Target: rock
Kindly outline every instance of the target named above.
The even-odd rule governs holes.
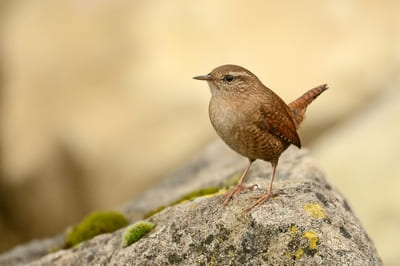
[[[116,205],[136,196],[156,182],[165,171],[177,165],[215,135],[207,114],[210,92],[206,85],[190,78],[206,72],[218,64],[233,63],[248,67],[268,86],[289,102],[311,88],[327,82],[331,88],[307,110],[307,118],[302,126],[302,144],[308,143],[337,125],[368,104],[397,76],[400,68],[400,1],[290,1],[260,1],[250,4],[241,0],[229,1],[229,8],[222,2],[207,4],[185,1],[63,1],[45,0],[23,1],[1,0],[0,5],[0,23],[1,161],[1,182],[2,207],[7,218],[0,222],[0,251],[23,239],[54,234],[91,210]],[[2,231],[3,226],[9,232],[15,233],[13,242]],[[386,234],[381,237],[397,252],[397,246],[386,240]],[[46,220],[43,215],[39,210],[46,210]]]
[[[26,244],[18,246],[14,248],[6,253],[0,255],[0,265],[24,265],[50,253],[53,248],[58,247],[62,245],[64,241],[64,235],[60,235],[52,238],[38,240],[34,240]]]
[[[374,240],[378,251],[385,265],[398,265],[400,260],[398,244],[400,237],[400,196],[398,192],[400,185],[400,166],[398,159],[400,129],[398,119],[400,115],[400,75],[398,80],[385,90],[385,94],[375,98],[373,103],[365,110],[356,116],[352,117],[345,123],[331,130],[312,145],[313,155],[320,159],[323,169],[334,179],[335,184],[351,203],[367,231]]]
[[[282,155],[273,189],[280,194],[249,213],[243,211],[250,203],[249,196],[263,193],[264,189],[243,193],[236,197],[223,209],[221,202],[222,193],[199,197],[168,207],[147,219],[156,225],[149,234],[128,247],[123,248],[122,237],[124,229],[108,234],[100,235],[72,249],[55,252],[31,261],[31,265],[166,265],[170,264],[189,265],[333,265],[341,264],[354,265],[378,265],[382,264],[374,246],[342,195],[327,182],[323,173],[305,151],[292,147]],[[228,150],[223,143],[219,142],[212,145],[190,163],[123,209],[134,223],[150,210],[177,200],[189,192],[211,186],[222,186],[226,180],[238,174],[247,163],[245,159]],[[249,173],[249,184],[257,183],[263,188],[267,187],[271,170],[270,165],[261,161],[256,163]],[[6,255],[0,256],[0,263],[7,264]]]

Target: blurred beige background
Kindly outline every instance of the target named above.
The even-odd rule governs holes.
[[[322,83],[329,83],[330,89],[309,107],[307,118],[300,133],[303,141],[327,173],[332,183],[344,193],[374,241],[386,265],[395,265],[400,259],[398,248],[400,217],[400,166],[397,162],[400,131],[400,1],[361,1],[341,0],[319,1],[188,1],[68,0],[3,1],[0,5],[0,98],[1,102],[0,125],[0,251],[4,251],[18,243],[34,238],[51,236],[78,220],[90,210],[115,208],[130,200],[184,162],[216,137],[208,120],[207,108],[210,94],[206,84],[192,80],[192,76],[207,73],[220,64],[233,63],[247,67],[286,101],[296,98],[306,90]]]

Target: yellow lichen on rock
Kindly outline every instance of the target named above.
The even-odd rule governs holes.
[[[296,259],[300,259],[303,255],[304,254],[304,250],[301,248],[297,249],[297,250],[294,255],[296,258]]]
[[[299,229],[298,228],[296,225],[294,225],[290,227],[290,231],[292,235],[292,238],[297,233]]]
[[[310,231],[305,231],[302,236],[303,238],[307,238],[309,241],[309,248],[312,249],[317,249],[317,247],[319,239],[316,232]]]
[[[316,203],[309,203],[311,204],[307,204],[303,205],[303,207],[311,216],[315,218],[319,218],[323,219],[326,218],[325,210],[324,210],[322,206]]]

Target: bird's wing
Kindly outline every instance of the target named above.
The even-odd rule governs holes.
[[[283,141],[287,143],[295,145],[300,148],[301,144],[300,139],[297,133],[295,123],[289,113],[287,109],[283,106],[279,107],[275,106],[275,109],[268,108],[265,106],[260,106],[259,109],[261,115],[264,119],[262,125],[260,125],[263,129],[268,131],[271,134],[277,137]]]

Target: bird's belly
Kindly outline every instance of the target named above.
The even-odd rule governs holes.
[[[210,119],[213,126],[217,133],[230,148],[242,155],[250,159],[260,159],[268,161],[278,160],[279,155],[289,146],[276,137],[264,130],[260,130],[257,126],[251,123],[252,120],[247,117],[247,114],[238,112],[237,109],[233,111],[232,106],[224,106],[224,104],[219,102],[218,105],[211,101],[209,111]]]

